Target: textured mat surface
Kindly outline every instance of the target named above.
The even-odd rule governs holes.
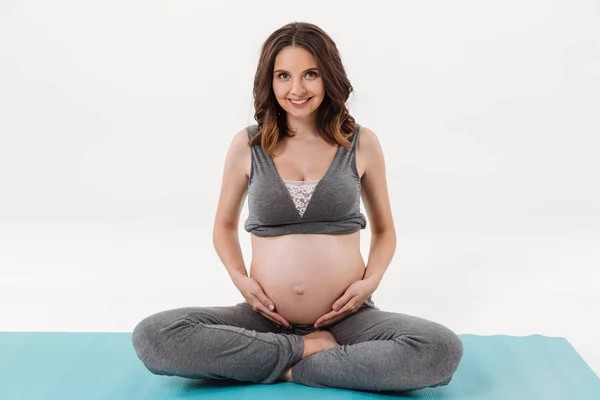
[[[0,332],[0,399],[5,400],[93,400],[98,399],[107,400],[218,399],[261,399],[386,399],[395,398],[417,399],[554,400],[600,400],[600,380],[566,339],[536,335],[521,337],[498,335],[492,336],[460,335],[465,347],[464,357],[451,383],[447,386],[402,393],[381,393],[315,388],[283,382],[270,385],[250,384],[238,384],[232,381],[209,381],[154,375],[145,368],[133,350],[130,333],[62,333]]]

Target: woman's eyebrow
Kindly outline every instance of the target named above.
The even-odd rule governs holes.
[[[303,73],[307,72],[311,70],[318,70],[318,68],[317,67],[314,67],[307,69],[301,72]],[[277,70],[275,70],[274,73],[280,72],[284,72],[288,73],[290,72],[285,70],[279,69]]]

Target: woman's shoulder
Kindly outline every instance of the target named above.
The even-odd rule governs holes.
[[[359,142],[371,142],[378,139],[376,135],[372,130],[365,126],[361,125],[359,125],[358,133],[357,137],[358,137]]]
[[[248,139],[252,139],[258,132],[258,124],[251,124],[253,125],[249,125],[244,128],[243,131],[245,131]]]
[[[356,146],[359,153],[364,157],[369,158],[376,157],[381,151],[381,144],[377,136],[374,131],[364,126],[360,126],[358,133]]]

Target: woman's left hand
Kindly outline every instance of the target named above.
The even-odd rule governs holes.
[[[314,325],[315,328],[331,324],[335,322],[343,319],[349,315],[357,311],[369,296],[374,292],[377,287],[375,283],[370,280],[361,279],[351,284],[340,298],[336,300],[332,306],[333,311],[328,312],[317,319]]]

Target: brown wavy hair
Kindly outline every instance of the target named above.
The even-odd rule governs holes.
[[[280,135],[291,136],[288,131],[286,113],[277,102],[272,85],[273,73],[276,55],[284,48],[288,46],[300,47],[312,54],[321,73],[324,85],[325,95],[322,102],[317,110],[317,127],[324,140],[331,143],[337,143],[348,149],[350,145],[348,137],[352,135],[355,128],[355,119],[349,114],[346,103],[353,88],[347,76],[335,43],[328,34],[314,24],[299,22],[293,22],[274,31],[263,44],[255,76],[253,92],[255,112],[254,117],[258,124],[258,133],[247,143],[251,146],[260,141],[262,148],[271,157]]]

